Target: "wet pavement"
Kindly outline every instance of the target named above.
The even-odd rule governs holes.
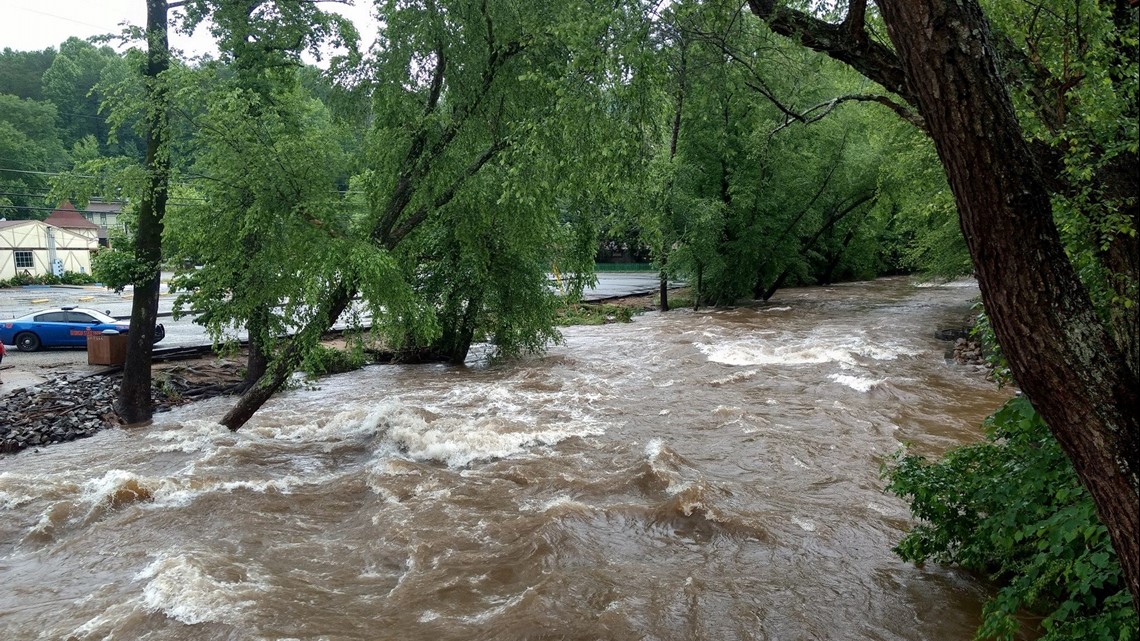
[[[17,317],[40,309],[69,305],[92,308],[122,319],[130,318],[132,298],[130,288],[121,293],[101,286],[61,286],[32,286],[16,288],[0,289],[0,320]],[[602,272],[597,274],[598,281],[596,285],[585,290],[583,300],[592,301],[625,296],[655,293],[658,287],[658,275],[653,272]],[[169,317],[173,309],[175,296],[169,292],[166,284],[169,274],[164,274],[159,310],[159,317]],[[684,284],[673,280],[669,285],[676,287]]]
[[[99,286],[31,286],[0,289],[0,322],[42,309],[70,305],[95,309],[121,319],[130,319],[132,296],[129,289],[121,293]],[[8,347],[8,355],[0,366],[0,395],[17,388],[36,384],[58,374],[60,370],[83,373],[91,373],[105,368],[87,364],[86,349],[54,349],[28,353]],[[657,292],[658,278],[655,272],[598,272],[598,283],[584,292],[583,300],[594,301]],[[172,274],[164,273],[159,306],[159,317],[167,332],[166,338],[158,345],[162,348],[187,347],[210,344],[210,339],[203,328],[195,324],[190,316],[176,320],[171,317],[175,296],[169,292],[166,283]],[[245,334],[238,332],[234,336],[241,339]]]

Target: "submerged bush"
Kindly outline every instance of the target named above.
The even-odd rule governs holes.
[[[362,350],[357,347],[350,347],[346,349],[340,349],[318,345],[307,353],[302,364],[302,369],[312,376],[322,376],[347,372],[359,369],[366,363]]]
[[[1045,424],[1025,397],[1013,398],[985,421],[987,441],[954,449],[937,461],[900,452],[884,470],[890,492],[910,500],[912,512],[920,521],[894,549],[903,559],[917,563],[929,561],[956,565],[986,575],[1003,587],[984,609],[984,618],[976,638],[1012,640],[1020,627],[1016,615],[1022,608],[1043,614],[1044,641],[1068,639],[1127,641],[1138,639],[1137,618],[1106,528],[1098,520],[1093,502]]]
[[[599,304],[580,303],[576,304],[568,304],[559,309],[554,322],[559,326],[582,325],[599,325],[617,322],[626,323],[631,321],[636,309],[628,306],[603,303]]]

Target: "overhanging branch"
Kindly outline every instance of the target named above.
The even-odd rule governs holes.
[[[770,136],[795,123],[810,124],[820,120],[825,117],[839,105],[845,102],[875,102],[885,106],[893,111],[902,118],[919,129],[926,130],[925,122],[921,116],[907,106],[891,100],[889,97],[877,94],[849,94],[834,98],[797,113],[791,112],[779,105],[786,116],[785,122],[769,132]]]
[[[883,44],[867,38],[862,28],[852,37],[852,31],[862,18],[849,13],[849,20],[839,25],[829,23],[803,12],[794,10],[777,4],[775,0],[749,0],[748,5],[754,15],[765,21],[773,32],[796,40],[811,49],[825,54],[849,65],[868,78],[901,97],[908,103],[914,104],[914,94],[908,87],[901,64],[894,52]],[[852,3],[853,9],[866,3],[857,1]]]

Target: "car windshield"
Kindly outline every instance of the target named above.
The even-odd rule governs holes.
[[[89,324],[126,324],[126,321],[119,321],[101,312],[90,309],[75,309],[71,310],[43,310],[29,314],[14,320],[26,322],[67,322]]]

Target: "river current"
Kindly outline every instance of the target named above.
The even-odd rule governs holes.
[[[236,435],[216,423],[232,401],[220,398],[159,415],[152,427],[107,430],[92,438],[0,458],[0,639],[153,640],[245,639],[410,640],[729,640],[793,639],[970,640],[991,589],[963,573],[931,565],[921,568],[899,561],[890,550],[912,523],[905,502],[883,492],[880,464],[904,444],[926,454],[980,438],[980,421],[1007,397],[973,369],[947,362],[934,330],[960,324],[978,290],[970,281],[923,287],[894,278],[821,288],[783,290],[765,306],[641,315],[629,324],[571,328],[546,354],[499,366],[376,366],[302,386],[276,397]]]

